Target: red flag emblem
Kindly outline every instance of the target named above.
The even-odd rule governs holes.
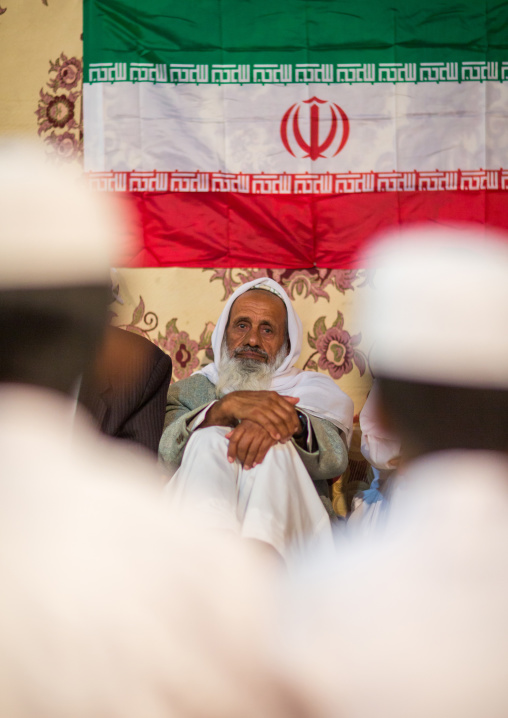
[[[296,157],[308,157],[312,160],[336,156],[344,147],[349,137],[349,120],[343,109],[336,104],[316,97],[293,104],[282,117],[280,128],[280,135],[285,148],[291,154]]]

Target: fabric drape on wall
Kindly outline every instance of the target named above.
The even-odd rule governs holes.
[[[357,266],[357,252],[372,233],[395,224],[428,220],[442,224],[464,220],[507,227],[506,194],[508,187],[508,139],[504,128],[508,114],[508,6],[490,1],[467,0],[453,7],[441,0],[365,0],[353,8],[342,0],[198,0],[188,3],[147,0],[141,9],[137,0],[85,0],[85,167],[95,188],[123,195],[136,209],[142,231],[142,246],[127,257],[128,266],[197,266],[288,268],[348,268]]]

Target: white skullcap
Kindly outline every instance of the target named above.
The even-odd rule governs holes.
[[[366,263],[374,269],[374,291],[363,305],[362,331],[371,348],[371,367],[375,375],[449,385],[491,388],[508,388],[508,237],[486,229],[468,227],[454,229],[420,226],[388,236],[371,247]]]
[[[53,166],[46,158],[40,157],[29,144],[11,140],[0,145],[0,289],[42,288],[108,283],[113,241],[118,235],[117,220],[102,198],[93,195],[67,166]]]

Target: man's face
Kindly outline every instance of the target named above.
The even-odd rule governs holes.
[[[270,363],[274,361],[286,340],[286,308],[282,299],[265,290],[251,290],[241,295],[234,303],[231,309],[228,325],[226,331],[226,344],[230,355],[242,360],[252,360],[264,363]]]

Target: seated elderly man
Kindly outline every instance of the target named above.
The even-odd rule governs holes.
[[[305,549],[308,544],[332,542],[329,516],[319,496],[329,501],[327,480],[342,474],[347,466],[347,446],[353,418],[353,403],[328,376],[295,368],[302,344],[302,324],[283,288],[270,278],[259,278],[238,288],[226,304],[212,336],[215,361],[190,377],[174,384],[169,388],[165,427],[159,450],[164,463],[175,473],[169,483],[168,492],[173,502],[191,506],[203,512],[204,520],[210,527],[234,531],[240,536],[270,545],[284,558],[291,552]]]

